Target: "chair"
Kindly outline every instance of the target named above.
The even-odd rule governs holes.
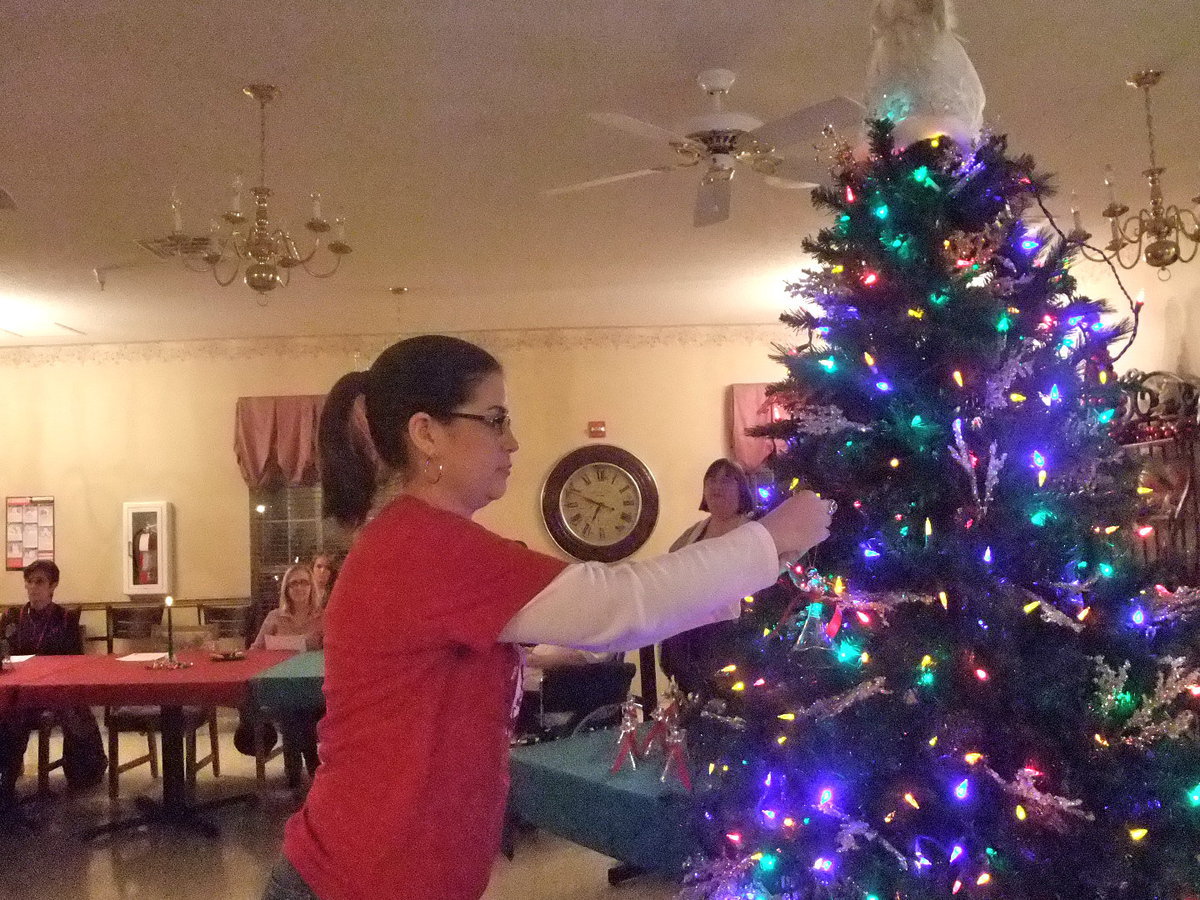
[[[571,717],[562,723],[543,729],[546,738],[553,739],[569,735],[594,711],[606,707],[618,706],[627,698],[636,668],[633,664],[617,660],[556,667],[544,672],[540,694],[540,719],[548,713],[569,713]]]
[[[198,601],[197,605],[200,624],[211,628],[217,640],[236,639],[240,641],[243,648],[249,644],[248,630],[250,607],[250,599],[216,599]]]
[[[52,732],[60,724],[53,710],[42,710],[37,715],[37,793],[44,796],[50,793],[49,783],[51,772],[64,767],[64,761],[62,756],[52,760],[50,754],[50,747]],[[66,611],[68,626],[72,624],[79,630],[81,648],[85,637],[83,627],[79,622],[81,611],[80,607],[68,607]]]
[[[114,800],[119,794],[119,775],[142,764],[149,764],[152,778],[159,778],[159,770],[156,734],[161,731],[161,710],[155,706],[105,707],[104,721],[108,736],[109,772],[109,794]],[[185,771],[190,786],[194,786],[196,775],[204,766],[211,765],[215,777],[220,775],[216,708],[185,707],[183,711],[185,740]],[[215,640],[213,630],[204,626],[177,625],[173,627],[175,649],[201,648]],[[119,762],[119,735],[124,732],[140,733],[146,736],[148,753],[126,762]],[[150,623],[147,640],[159,648],[166,645],[167,631],[161,624]],[[197,732],[205,724],[209,728],[209,754],[198,759]],[[139,614],[135,618],[148,619],[146,607],[126,611]],[[162,616],[162,608],[157,606],[158,618]]]
[[[52,761],[50,757],[50,745],[52,730],[58,725],[52,710],[43,710],[38,714],[37,723],[38,740],[37,745],[37,793],[44,796],[50,794],[49,780],[51,772],[64,766],[62,756]]]

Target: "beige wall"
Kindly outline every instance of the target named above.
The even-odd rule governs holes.
[[[130,500],[168,500],[176,504],[176,593],[180,598],[243,595],[249,591],[247,492],[233,456],[233,412],[238,396],[319,393],[350,367],[364,367],[388,341],[377,337],[330,340],[237,341],[26,349],[0,352],[0,411],[5,433],[0,443],[0,494],[53,495],[56,503],[56,559],[64,571],[59,597],[67,602],[120,599],[121,503]],[[771,340],[787,337],[780,327],[613,329],[558,332],[501,332],[471,336],[497,353],[506,367],[516,432],[521,443],[508,495],[480,515],[485,525],[557,554],[540,522],[538,503],[541,482],[559,456],[586,442],[586,421],[601,418],[608,423],[608,441],[638,454],[654,473],[663,499],[659,524],[643,553],[663,551],[681,530],[697,518],[699,478],[708,462],[726,451],[726,387],[735,382],[776,380],[782,370],[768,358]],[[0,603],[24,599],[20,573],[0,577]]]

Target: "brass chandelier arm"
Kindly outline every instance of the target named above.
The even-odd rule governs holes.
[[[326,278],[330,277],[338,271],[342,258],[344,254],[333,254],[334,258],[334,265],[327,271],[321,272],[316,271],[307,264],[307,262],[302,262],[303,269],[311,276],[318,278]]]

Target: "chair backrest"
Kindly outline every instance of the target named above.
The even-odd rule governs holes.
[[[157,649],[152,640],[152,628],[163,619],[164,607],[159,604],[112,604],[106,608],[106,629],[107,649],[109,653],[122,652],[139,652]]]
[[[248,639],[248,625],[250,609],[250,602],[248,598],[243,600],[198,601],[199,617],[200,623],[213,629],[218,639],[226,639],[237,638],[242,640],[244,644]]]
[[[213,627],[202,625],[181,625],[177,624],[172,627],[174,648],[178,650],[185,649],[208,649],[215,643],[216,635]],[[168,641],[168,630],[166,625],[154,625],[152,631],[152,639],[161,648],[165,648]]]
[[[541,687],[542,712],[571,712],[575,717],[567,729],[568,734],[578,721],[594,710],[604,706],[621,703],[627,698],[636,667],[630,662],[612,661],[555,667],[545,671]]]

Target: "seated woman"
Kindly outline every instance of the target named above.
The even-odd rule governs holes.
[[[322,648],[324,636],[324,605],[315,594],[312,570],[305,564],[295,564],[287,569],[281,581],[279,607],[268,613],[252,646],[253,649],[275,649],[317,650]],[[320,710],[300,710],[279,714],[279,720],[285,746],[296,748],[301,754],[310,776],[314,774],[319,763],[317,745],[316,725],[324,712]]]
[[[23,572],[28,601],[24,606],[8,608],[0,619],[0,632],[11,655],[75,655],[83,652],[77,614],[52,601],[60,578],[60,568],[51,560],[36,560],[24,568]],[[106,770],[107,762],[99,729],[89,707],[80,706],[57,709],[55,715],[64,737],[64,772],[72,788],[88,787],[99,782]],[[42,710],[22,709],[0,715],[0,814],[13,808],[15,801],[15,783],[20,774],[29,734],[36,728]]]
[[[339,567],[336,556],[332,553],[324,550],[313,553],[311,564],[314,586],[314,595],[316,601],[323,609],[332,591],[337,577]]]
[[[709,513],[708,517],[688,528],[669,548],[672,552],[699,541],[719,537],[733,531],[751,520],[753,512],[753,496],[748,476],[739,464],[725,457],[711,463],[703,477],[700,510]],[[685,693],[697,692],[705,681],[728,661],[721,658],[723,647],[736,628],[736,620],[697,627],[667,639],[661,643],[660,662],[663,672],[675,680]]]
[[[279,607],[267,614],[252,645],[252,649],[301,649],[312,650],[321,649],[323,643],[324,607],[315,593],[312,570],[305,564],[295,564],[287,569],[281,582]],[[293,641],[268,641],[269,637],[304,639]]]

